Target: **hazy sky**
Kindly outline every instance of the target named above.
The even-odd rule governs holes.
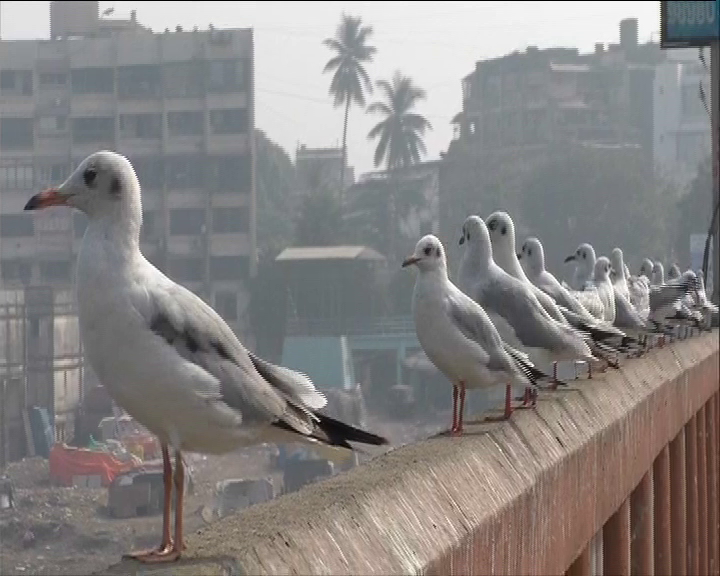
[[[255,28],[256,86],[256,124],[293,157],[299,142],[314,147],[338,145],[342,134],[342,111],[334,108],[327,92],[331,76],[321,73],[330,53],[321,40],[334,34],[342,12],[359,16],[375,29],[372,43],[379,49],[368,70],[373,80],[390,77],[397,68],[414,79],[429,95],[418,109],[434,125],[426,140],[429,159],[437,158],[440,151],[446,150],[452,137],[451,119],[461,108],[461,79],[473,70],[475,61],[498,56],[527,47],[576,46],[583,51],[592,51],[595,42],[618,42],[620,19],[638,17],[640,42],[658,39],[660,1],[510,2],[216,2],[100,2],[101,11],[114,5],[116,17],[127,18],[134,7],[140,22],[156,31],[180,25],[189,30],[195,25],[205,30],[211,22],[216,27],[251,27]],[[13,1],[2,1],[2,39],[47,38],[49,33],[49,2]],[[348,139],[349,161],[358,174],[373,169],[373,144],[365,137],[374,124],[373,117],[354,107],[350,114]]]

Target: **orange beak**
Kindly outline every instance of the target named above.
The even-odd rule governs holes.
[[[63,194],[56,188],[49,188],[30,198],[23,210],[39,210],[50,206],[67,205],[67,202],[71,195]]]

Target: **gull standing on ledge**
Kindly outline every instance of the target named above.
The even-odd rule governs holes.
[[[511,400],[511,383],[527,387],[534,386],[537,376],[543,375],[534,368],[526,355],[504,343],[483,308],[458,289],[448,278],[445,251],[439,239],[432,235],[426,235],[418,241],[413,255],[404,260],[402,267],[413,265],[419,268],[413,293],[412,307],[417,336],[425,354],[433,363],[453,384],[453,419],[451,434],[461,436],[463,429],[463,417],[466,388],[490,387],[502,383],[506,384],[505,412],[502,419],[508,419],[512,413]]]
[[[142,214],[140,186],[133,167],[124,156],[104,150],[88,156],[62,185],[32,196],[24,210],[34,210],[56,205],[68,205],[86,213],[89,219],[78,257],[77,286],[80,332],[86,356],[107,392],[133,417],[159,438],[162,448],[164,480],[163,534],[159,548],[129,555],[143,562],[166,562],[178,559],[183,551],[183,492],[184,473],[181,451],[217,454],[260,443],[305,441],[352,449],[348,441],[377,445],[388,443],[385,439],[317,413],[327,401],[305,375],[266,362],[245,349],[221,317],[195,294],[172,281],[142,256],[139,243]],[[173,477],[169,449],[175,451],[175,479],[176,498],[174,538],[169,527]]]

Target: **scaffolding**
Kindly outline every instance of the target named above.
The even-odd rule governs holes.
[[[84,389],[84,374],[77,313],[72,291],[54,289],[48,285],[21,289],[0,289],[0,469],[7,463],[35,453],[28,412],[33,406],[46,409],[52,423],[55,440],[64,441],[73,436],[76,410],[82,401]]]

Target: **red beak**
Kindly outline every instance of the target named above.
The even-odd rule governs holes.
[[[70,196],[63,194],[56,188],[49,188],[30,198],[23,210],[36,210],[52,206],[63,205],[67,205],[67,201]]]

